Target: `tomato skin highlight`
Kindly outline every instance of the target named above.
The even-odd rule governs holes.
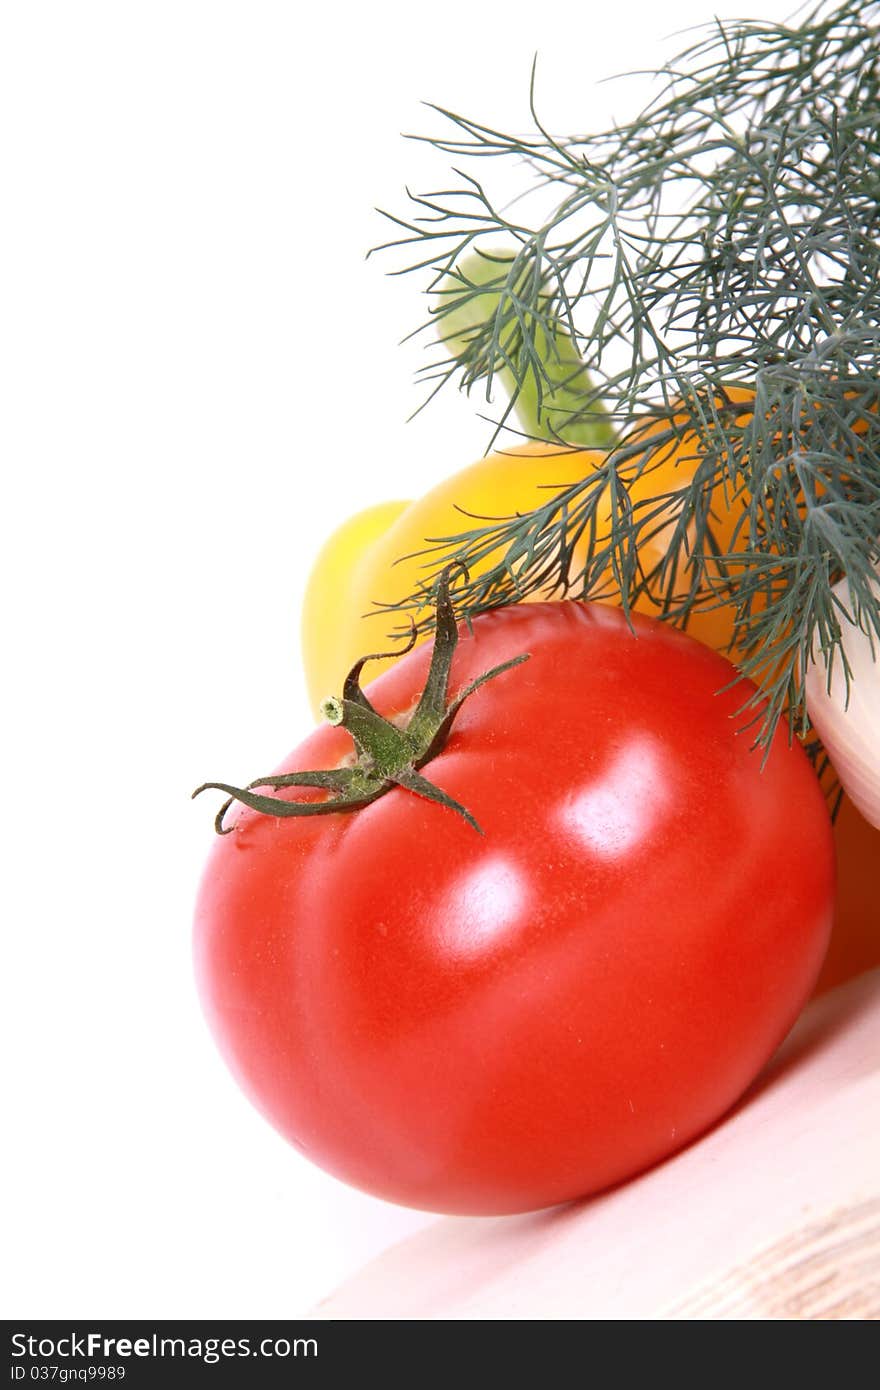
[[[444,1212],[498,1214],[530,1210],[586,1195],[638,1173],[699,1135],[735,1103],[787,1032],[814,985],[827,945],[835,893],[831,825],[820,789],[803,751],[777,737],[763,771],[735,717],[745,687],[716,694],[731,678],[731,666],[714,652],[667,626],[636,616],[633,636],[619,610],[591,603],[523,604],[481,617],[462,635],[453,664],[451,693],[487,668],[525,651],[531,659],[472,695],[427,775],[477,816],[482,838],[455,814],[397,788],[358,812],[281,821],[241,809],[232,834],[216,842],[200,891],[194,936],[197,976],[207,1016],[229,1064],[257,1106],[304,1154],[346,1181],[398,1203]],[[410,709],[425,678],[430,651],[420,646],[369,687],[370,698],[385,715]],[[351,748],[346,734],[328,726],[314,732],[281,769],[335,766]]]

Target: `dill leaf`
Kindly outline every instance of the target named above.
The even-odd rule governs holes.
[[[758,742],[767,746],[781,719],[805,736],[804,670],[810,655],[843,661],[839,612],[831,587],[844,575],[861,624],[880,641],[880,603],[871,582],[880,547],[880,2],[850,0],[833,8],[821,4],[798,22],[715,21],[657,74],[659,92],[634,118],[596,134],[554,138],[536,114],[534,70],[529,102],[535,130],[527,136],[508,134],[436,106],[442,133],[422,138],[454,160],[451,187],[440,193],[410,194],[411,214],[391,217],[398,234],[379,250],[395,252],[400,271],[421,272],[433,307],[421,328],[441,343],[422,375],[431,395],[453,382],[466,391],[503,376],[514,407],[520,394],[546,403],[543,436],[574,445],[601,419],[615,428],[595,469],[529,513],[487,521],[427,544],[424,585],[397,609],[424,615],[443,567],[456,558],[471,571],[458,599],[467,617],[551,588],[560,595],[599,598],[616,588],[626,609],[648,595],[659,617],[685,628],[696,610],[729,605],[739,667],[760,686],[754,705]],[[693,477],[654,502],[632,499],[632,485],[674,446],[696,452]],[[525,195],[502,208],[476,170],[486,159],[512,163]],[[577,361],[565,380],[565,410],[552,411],[554,380],[547,344],[572,343]],[[734,537],[722,546],[715,525],[719,499],[739,507]],[[465,338],[444,332],[443,318],[466,308],[475,324]],[[663,559],[645,565],[646,543],[662,527],[670,539]],[[464,277],[459,267],[476,253],[498,272]],[[599,505],[610,510],[610,525],[598,525]],[[482,574],[474,566],[492,554],[495,562]]]

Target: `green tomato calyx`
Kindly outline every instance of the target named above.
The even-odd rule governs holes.
[[[450,591],[451,574],[462,565],[447,566],[437,581],[434,644],[427,679],[415,709],[402,726],[388,720],[375,709],[359,685],[362,669],[368,661],[405,653],[414,647],[418,632],[413,622],[409,645],[395,653],[373,653],[359,659],[346,676],[342,697],[329,696],[320,707],[327,721],[348,731],[357,755],[351,765],[332,769],[286,773],[260,777],[242,787],[216,782],[205,783],[195,790],[193,797],[211,788],[228,795],[214,822],[218,834],[225,834],[235,827],[224,824],[227,811],[236,801],[260,813],[282,818],[322,815],[357,809],[373,802],[396,786],[442,805],[463,817],[480,834],[481,828],[469,811],[418,771],[444,748],[457,714],[466,700],[484,684],[528,659],[528,654],[519,655],[481,674],[450,701],[448,694],[450,671],[459,636]],[[321,788],[330,793],[325,800],[304,802],[268,795],[260,788],[279,789],[296,786]]]

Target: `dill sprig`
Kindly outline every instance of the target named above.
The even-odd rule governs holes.
[[[849,2],[788,25],[746,21],[715,23],[658,73],[659,92],[634,119],[598,134],[553,138],[536,113],[534,70],[531,89],[532,135],[509,135],[436,106],[446,133],[424,139],[455,160],[454,184],[443,192],[412,196],[412,215],[391,218],[402,234],[384,246],[406,256],[400,270],[423,272],[432,307],[425,324],[442,342],[422,374],[431,395],[451,381],[467,391],[504,377],[514,405],[526,391],[543,411],[542,436],[559,440],[562,473],[567,445],[612,422],[617,437],[594,455],[597,466],[527,514],[481,521],[426,547],[426,582],[401,608],[424,613],[441,570],[454,558],[470,569],[459,600],[468,616],[550,589],[562,596],[597,597],[617,589],[626,609],[645,596],[660,617],[684,628],[696,610],[728,605],[740,669],[758,683],[765,705],[753,711],[759,743],[767,744],[783,716],[794,733],[807,734],[803,673],[811,654],[845,662],[834,582],[847,576],[851,611],[880,641],[880,606],[871,583],[880,543],[880,2]],[[672,450],[687,452],[695,462],[682,486],[650,498],[632,485]],[[523,197],[500,204],[473,170],[486,158],[513,164]],[[565,339],[577,349],[559,410],[560,364],[553,346]],[[646,563],[647,542],[662,529],[669,542],[661,559]],[[721,502],[739,516],[732,537],[718,537]],[[459,323],[464,312],[472,326],[466,335],[444,335],[444,319]]]

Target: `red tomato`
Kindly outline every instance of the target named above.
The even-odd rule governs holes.
[[[480,836],[458,814],[397,787],[360,810],[286,821],[239,808],[233,832],[217,842],[201,887],[196,928],[197,974],[207,1014],[228,1062],[257,1106],[306,1156],[351,1183],[398,1203],[454,1213],[511,1213],[573,1199],[627,1178],[686,1144],[729,1110],[786,1034],[813,986],[825,952],[833,908],[833,852],[829,817],[803,750],[778,737],[763,771],[735,717],[745,687],[719,694],[734,672],[723,657],[669,627],[637,616],[633,636],[618,609],[570,602],[512,607],[477,619],[471,636],[462,628],[449,686],[453,693],[488,668],[526,651],[532,658],[470,696],[446,746],[423,773],[473,813],[485,833]],[[369,687],[370,697],[386,716],[411,709],[424,682],[430,651],[421,646]],[[339,766],[352,747],[345,731],[327,726],[313,733],[280,770]]]

